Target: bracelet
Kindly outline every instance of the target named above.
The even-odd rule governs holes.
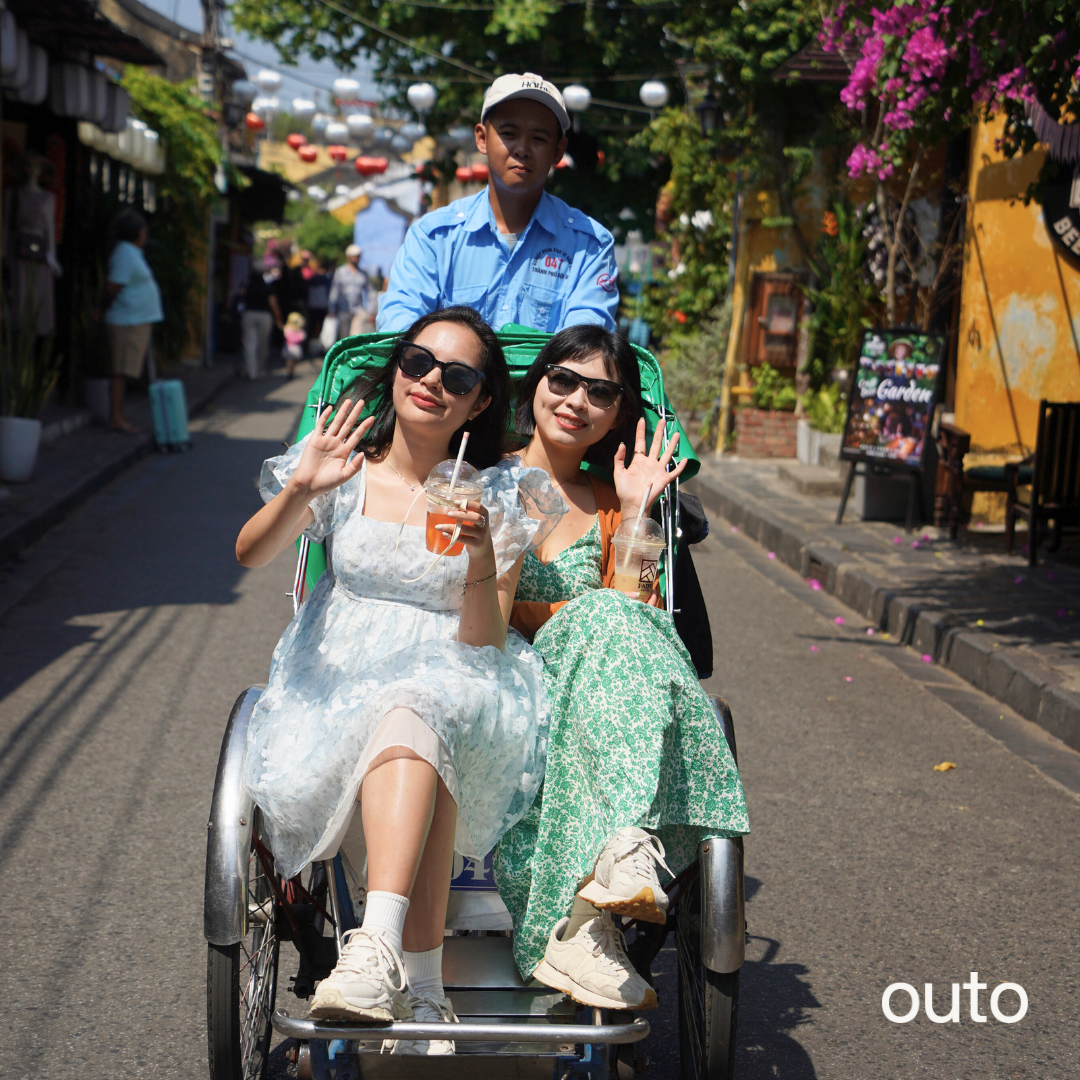
[[[472,586],[477,585],[497,577],[497,571],[495,571],[483,578],[470,582],[465,582],[462,587],[462,596],[464,597],[467,589]]]

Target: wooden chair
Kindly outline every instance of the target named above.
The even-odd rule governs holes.
[[[1016,516],[1025,516],[1028,526],[1028,560],[1031,567],[1035,565],[1040,528],[1044,523],[1050,526],[1049,552],[1055,552],[1060,544],[1063,527],[1080,525],[1080,403],[1059,403],[1042,400],[1040,404],[1035,453],[1032,460],[1030,484],[1021,483],[1019,464],[1006,465],[1006,551],[1011,554]]]

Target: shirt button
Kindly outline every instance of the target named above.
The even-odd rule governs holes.
[[[457,214],[457,219],[461,219],[465,217],[465,215],[462,211]]]
[[[567,219],[568,223],[572,223],[574,222],[574,218],[572,217],[570,217]]]
[[[504,304],[502,308],[502,310],[508,310],[508,305]]]

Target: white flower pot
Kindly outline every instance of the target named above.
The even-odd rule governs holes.
[[[814,433],[807,419],[799,418],[796,425],[796,456],[800,464],[809,465],[817,463],[814,457],[813,437]]]
[[[9,482],[24,482],[29,480],[36,464],[40,443],[42,426],[40,420],[9,416],[0,416],[0,479]]]
[[[83,383],[84,391],[84,400],[86,407],[96,421],[105,424],[109,422],[111,414],[111,405],[110,396],[111,380],[107,378],[86,378]]]

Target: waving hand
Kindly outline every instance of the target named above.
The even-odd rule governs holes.
[[[651,486],[651,491],[645,513],[649,513],[652,505],[671,481],[684,471],[687,461],[683,460],[673,470],[667,471],[681,436],[676,432],[670,440],[667,449],[661,454],[665,424],[662,420],[654,433],[650,449],[646,454],[645,421],[643,417],[637,424],[635,447],[630,464],[626,466],[626,445],[621,444],[614,458],[613,478],[623,518],[636,515],[640,506]]]
[[[296,486],[312,497],[324,494],[335,489],[356,475],[362,467],[364,456],[360,451],[350,460],[360,441],[374,423],[374,416],[359,422],[365,402],[360,398],[353,405],[346,399],[339,404],[336,414],[330,419],[334,407],[327,407],[319,417],[292,479]]]

